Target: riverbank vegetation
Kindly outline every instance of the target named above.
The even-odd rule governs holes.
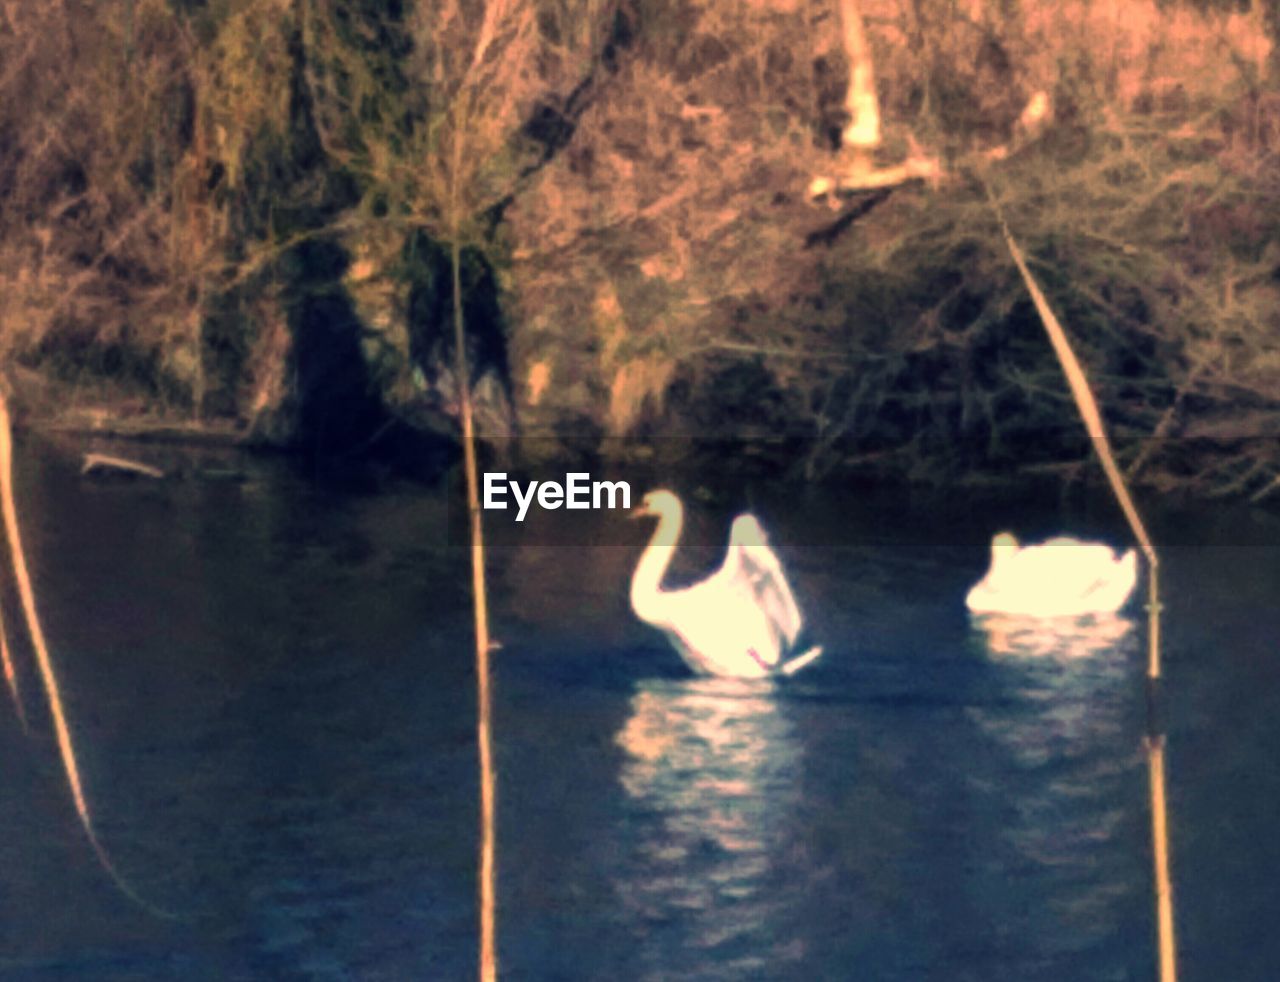
[[[994,215],[998,204],[1088,369],[1129,478],[1152,487],[1265,499],[1280,489],[1280,106],[1275,3],[1078,1],[1059,4],[887,0],[739,3],[716,0],[405,0],[107,0],[0,5],[0,347],[8,384],[28,419],[91,419],[109,427],[131,416],[224,431],[250,441],[337,453],[455,438],[459,395],[453,356],[451,250],[456,244],[479,431],[489,440],[574,450],[681,444],[687,457],[727,440],[787,438],[789,474],[811,480],[857,468],[941,482],[1036,471],[1077,475],[1091,452]],[[870,171],[929,160],[901,181],[813,196],[814,177],[844,168],[861,152]],[[878,106],[878,139],[855,147],[851,78],[861,70]],[[864,64],[848,41],[849,9],[863,26]]]

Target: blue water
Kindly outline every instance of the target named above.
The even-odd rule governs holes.
[[[646,532],[615,515],[578,515],[615,546],[502,548],[491,556],[499,819],[499,937],[502,977],[512,979],[1142,979],[1155,977],[1141,626],[1130,620],[1072,638],[1009,646],[970,625],[961,598],[986,565],[984,539],[999,527],[1120,534],[1108,506],[1047,497],[1000,509],[947,497],[839,493],[775,499],[752,494],[790,571],[799,601],[827,655],[786,685],[691,678],[661,638],[630,618],[625,586]],[[100,869],[77,823],[7,581],[4,606],[33,732],[25,738],[6,699],[0,710],[0,976],[27,979],[462,979],[474,976],[477,821],[468,556],[449,541],[445,492],[401,483],[343,488],[277,464],[251,462],[239,483],[188,477],[162,484],[81,480],[71,446],[21,445],[16,474],[27,550],[100,838],[133,890],[179,917],[160,918],[127,899]],[[1280,534],[1267,513],[1199,508],[1157,514],[1157,534],[1180,543],[1165,550],[1170,807],[1182,978],[1247,981],[1279,978],[1280,849],[1271,833],[1280,808],[1280,664],[1277,653]],[[710,544],[724,533],[723,499],[690,532]],[[715,552],[691,550],[681,564],[686,577],[715,562]]]

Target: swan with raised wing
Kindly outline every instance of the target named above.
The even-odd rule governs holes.
[[[1120,556],[1107,545],[1063,537],[1052,538],[1038,545],[1022,546],[1011,533],[1001,532],[992,539],[990,571],[968,593],[966,603],[970,610],[977,614],[995,613],[1033,617],[1064,617],[1117,612],[1132,593],[1137,577],[1137,555],[1132,549]]]
[[[748,678],[793,674],[821,655],[821,647],[797,648],[803,622],[780,563],[756,517],[743,513],[732,524],[727,553],[722,567],[705,580],[684,589],[663,590],[661,584],[670,565],[683,526],[683,505],[672,491],[660,490],[648,493],[632,515],[657,517],[658,525],[632,576],[630,600],[637,617],[663,631],[689,667],[702,674]]]

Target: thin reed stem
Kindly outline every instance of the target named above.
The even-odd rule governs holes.
[[[3,667],[6,683],[10,691],[16,712],[24,733],[29,733],[29,727],[19,689],[4,622],[2,609],[0,609],[0,657],[3,661]]]
[[[1147,743],[1151,795],[1155,874],[1156,881],[1160,982],[1176,982],[1176,951],[1168,838],[1164,748],[1165,742],[1163,734],[1150,736]]]
[[[10,417],[4,400],[0,395],[0,505],[17,587],[38,665],[49,703],[59,749],[73,800],[82,825],[92,841],[95,837],[89,811],[85,798],[70,732],[67,723],[59,687],[37,612],[35,599],[20,534],[12,482],[12,442]]]
[[[1074,353],[1064,331],[1030,271],[989,187],[987,193],[995,210],[1006,244],[1027,288],[1065,374],[1082,419],[1117,500],[1148,563],[1148,668],[1149,714],[1147,744],[1150,783],[1154,874],[1157,914],[1159,970],[1161,982],[1176,982],[1176,950],[1169,852],[1164,752],[1165,736],[1158,723],[1156,707],[1161,676],[1160,645],[1160,611],[1157,553],[1115,461],[1100,413],[1083,368]]]
[[[461,288],[461,257],[458,237],[454,234],[451,246],[454,333],[456,350],[455,363],[458,382],[468,506],[475,629],[478,714],[477,733],[480,766],[481,830],[479,885],[480,940],[479,973],[482,982],[495,982],[497,975],[496,942],[496,836],[495,832],[496,788],[492,748],[491,697],[489,656],[491,647],[488,623],[485,558],[469,369],[465,348],[465,332]]]
[[[85,796],[59,686],[37,611],[34,593],[21,539],[13,490],[11,422],[4,396],[0,393],[0,504],[16,582],[41,677],[47,696],[60,754],[78,817],[100,865],[122,892],[141,907],[160,917],[171,918],[175,916],[145,900],[122,878],[97,836]]]

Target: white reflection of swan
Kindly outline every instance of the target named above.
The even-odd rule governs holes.
[[[755,516],[743,514],[734,521],[725,560],[720,570],[702,582],[684,589],[663,590],[660,585],[672,560],[683,522],[683,508],[676,494],[663,490],[648,493],[634,515],[658,517],[658,526],[633,575],[630,592],[631,604],[638,618],[662,630],[688,665],[702,674],[753,679],[778,673],[792,674],[821,655],[821,647],[796,648],[803,622],[781,565]]]
[[[688,946],[712,953],[721,945],[756,965],[756,971],[795,955],[772,947],[786,936],[769,928],[783,911],[779,883],[786,873],[778,856],[799,795],[796,768],[799,751],[791,722],[780,712],[771,683],[721,679],[698,679],[680,683],[647,683],[631,697],[631,715],[615,738],[627,755],[619,779],[631,803],[628,825],[632,850],[616,884],[630,923],[666,925],[678,917],[678,931]],[[663,963],[663,953],[654,948],[655,962]]]
[[[973,617],[973,624],[983,635],[988,653],[998,657],[1052,657],[1071,659],[1093,657],[1114,649],[1126,639],[1133,627],[1132,619],[1121,615],[1110,614],[1076,617],[1043,618],[1023,615],[993,613]]]
[[[1135,819],[1132,788],[1140,763],[1132,685],[1137,634],[1132,620],[1114,615],[1056,620],[994,616],[977,619],[993,657],[992,677],[1000,696],[965,712],[990,741],[995,769],[979,779],[996,786],[1009,811],[996,832],[997,840],[1013,850],[1013,863],[1029,863],[1046,885],[1048,901],[1078,939],[1104,939],[1133,897],[1132,857],[1125,838]]]
[[[1073,616],[1094,613],[1114,613],[1124,604],[1136,584],[1137,560],[1133,549],[1119,557],[1106,545],[1059,536],[1035,546],[1021,546],[1012,534],[1005,532],[994,536],[991,546],[991,566],[986,576],[972,588],[966,599],[969,609],[977,613],[999,613],[1043,617]]]
[[[1010,745],[1029,760],[1043,762],[1057,754],[1074,752],[1092,741],[1100,727],[1112,730],[1119,725],[1117,715],[1126,703],[1116,701],[1124,694],[1134,625],[1130,619],[1115,615],[1047,620],[1038,618],[989,615],[973,619],[991,655],[1007,668],[1003,678],[1024,708],[1036,706],[1034,713],[1015,713],[1008,718],[1014,727],[1008,731],[996,721],[1005,720],[1008,707],[976,711],[976,717],[985,727],[1006,737],[1016,734]]]

